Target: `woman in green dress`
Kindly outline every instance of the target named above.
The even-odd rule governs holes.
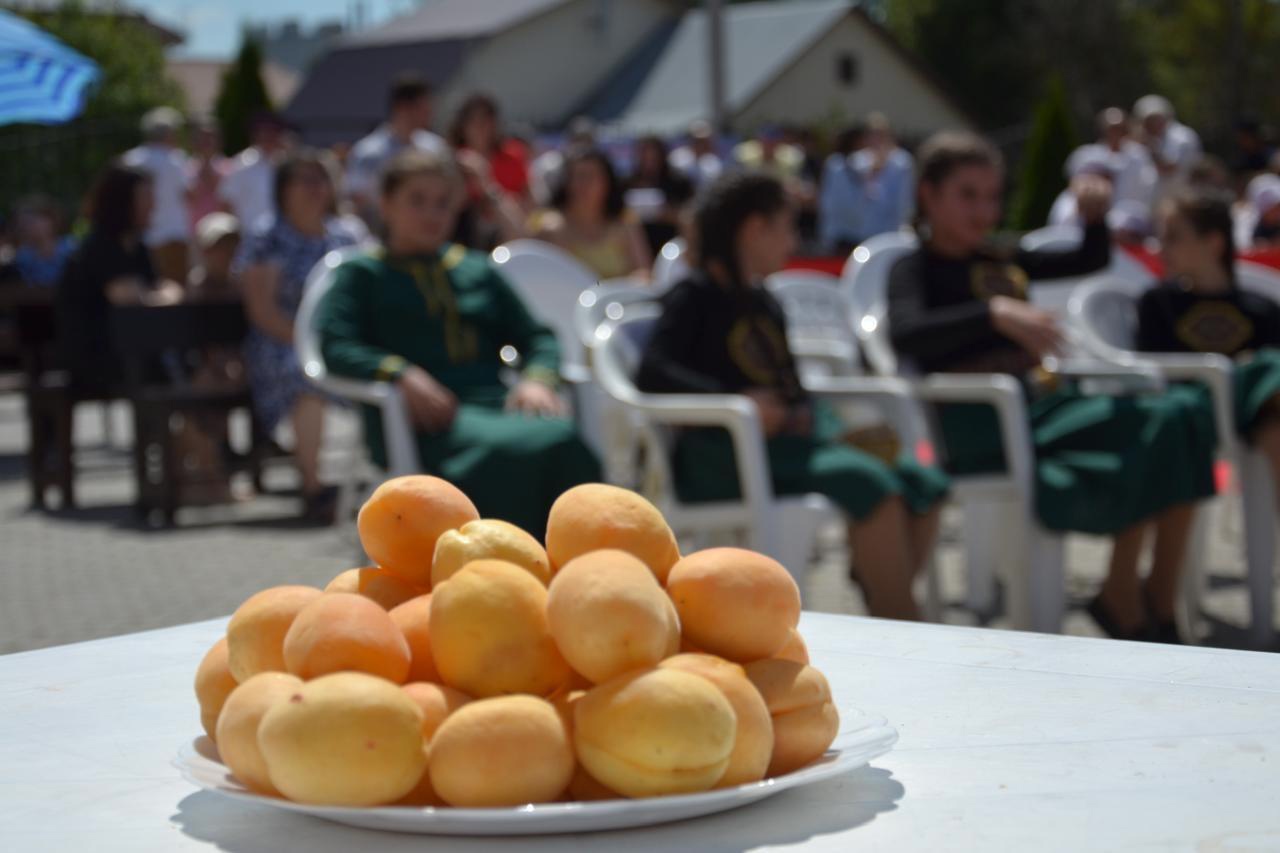
[[[923,372],[1009,373],[1021,379],[1027,395],[1036,460],[1036,511],[1045,528],[1110,536],[1114,543],[1108,576],[1088,611],[1108,634],[1121,638],[1178,641],[1174,618],[1178,582],[1196,502],[1213,494],[1212,459],[1216,441],[1211,417],[1192,395],[1175,388],[1165,393],[1123,397],[1087,396],[1041,369],[1041,360],[1062,350],[1065,338],[1054,316],[1029,304],[1028,286],[1041,279],[1085,274],[1107,265],[1111,248],[1105,220],[1110,189],[1100,177],[1082,180],[1074,187],[1085,226],[1082,246],[1071,251],[993,251],[988,242],[1000,219],[1004,172],[999,155],[989,143],[968,133],[941,133],[921,147],[918,198],[922,247],[898,262],[890,273],[888,320],[892,342],[901,357]],[[999,470],[1005,467],[996,413],[985,405],[950,405],[938,410],[946,470],[957,475]],[[1143,585],[1137,567],[1149,530],[1156,528],[1151,573]]]
[[[919,465],[910,456],[882,459],[853,445],[847,429],[830,407],[816,403],[803,388],[785,336],[785,318],[781,306],[763,286],[764,278],[781,269],[795,248],[794,218],[781,183],[771,177],[744,171],[718,179],[699,202],[696,214],[697,269],[663,296],[663,311],[646,348],[636,380],[641,390],[654,393],[744,394],[759,408],[774,491],[786,495],[816,492],[827,496],[847,514],[854,562],[850,572],[862,586],[872,615],[915,620],[920,615],[912,594],[912,581],[931,556],[937,537],[940,506],[949,482],[940,470]],[[687,501],[729,500],[740,494],[733,448],[728,434],[718,429],[688,429],[678,437],[674,463],[678,490]]]
[[[1280,484],[1280,305],[1275,300],[1238,288],[1235,273],[1235,250],[1230,199],[1212,191],[1188,191],[1172,196],[1161,205],[1159,220],[1161,251],[1167,280],[1143,294],[1138,309],[1138,348],[1147,352],[1217,353],[1234,359],[1235,420],[1238,433],[1267,459],[1275,482]]]
[[[483,516],[509,520],[541,538],[551,504],[565,489],[600,478],[599,463],[577,435],[557,394],[559,351],[553,332],[535,320],[504,278],[480,255],[448,241],[462,197],[462,183],[452,163],[414,150],[398,156],[386,169],[381,182],[381,212],[386,231],[385,249],[343,263],[316,314],[322,353],[332,374],[360,379],[393,381],[400,388],[418,432],[418,449],[425,471],[448,479],[468,494]],[[365,407],[365,435],[376,463],[386,464],[379,412]],[[502,348],[512,346],[523,356],[521,377],[512,388],[503,383]]]

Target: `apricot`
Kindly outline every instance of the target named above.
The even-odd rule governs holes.
[[[323,676],[300,686],[286,701],[274,705],[262,719],[258,732],[259,745],[273,785],[286,797],[298,802],[322,805],[369,807],[395,802],[415,788],[423,775],[427,760],[422,737],[422,713],[417,704],[397,685],[366,673],[343,672]]]
[[[410,652],[410,667],[407,677],[407,681],[439,682],[439,676],[431,649],[429,629],[430,594],[425,594],[409,600],[391,610],[389,614],[406,639]]]
[[[703,677],[719,688],[735,711],[737,729],[728,766],[715,787],[727,787],[759,781],[763,779],[769,766],[774,744],[774,734],[770,711],[760,693],[748,678],[742,666],[711,655],[695,654],[682,654],[664,660],[659,667],[665,669],[676,669]]]
[[[496,560],[474,561],[432,590],[429,612],[430,646],[442,682],[474,697],[483,698],[512,693],[526,693],[546,697],[568,681],[570,672],[549,631],[546,612],[547,591],[530,573],[513,564]]]
[[[489,698],[468,703],[449,716],[436,732],[429,749],[429,776],[434,790],[449,804],[458,807],[495,807],[552,802],[567,788],[574,771],[574,756],[570,740],[553,706],[544,699],[523,695]]]
[[[417,703],[423,714],[422,732],[424,737],[424,748],[429,759],[430,741],[441,724],[455,710],[470,701],[470,697],[446,686],[427,682],[413,682],[402,687],[406,694]],[[409,806],[442,806],[447,805],[432,786],[429,773],[424,771],[417,785],[395,804]]]
[[[672,624],[669,600],[646,565],[631,554],[618,550],[600,550],[572,559],[558,571],[550,585],[547,598],[547,618],[551,633],[561,653],[572,668],[593,683],[600,683],[629,670],[653,667],[666,656],[671,643]]]
[[[376,603],[364,596],[347,593],[329,593],[321,596],[303,608],[285,636],[283,648],[287,671],[307,680],[339,671],[360,671],[399,683],[406,681],[410,665],[410,652],[408,642],[388,613]]]
[[[630,798],[698,792],[712,788],[720,779],[729,765],[736,731],[736,714],[722,692],[706,678],[669,668],[630,672],[596,687],[576,702],[574,709],[574,742],[579,760],[589,775],[608,788]]]
[[[579,801],[584,802],[623,799],[621,795],[601,783],[593,777],[580,764],[576,766],[568,787],[567,798],[571,801]]]
[[[239,683],[260,671],[286,671],[283,653],[284,638],[298,613],[307,605],[322,595],[321,590],[307,586],[286,585],[265,589],[253,595],[240,605],[229,621],[227,631],[229,669]]]
[[[773,653],[772,657],[793,661],[803,664],[810,664],[810,658],[807,646],[798,630],[793,628],[790,632],[787,640],[780,649]]]
[[[481,559],[498,559],[512,563],[530,572],[546,587],[551,577],[550,562],[544,549],[534,537],[519,527],[504,521],[493,519],[482,519],[466,523],[461,528],[442,532],[436,543],[430,579],[434,585],[446,580],[470,562]]]
[[[422,735],[429,744],[436,731],[448,716],[461,707],[471,701],[470,697],[463,693],[447,686],[428,682],[415,682],[403,685],[402,689],[419,707],[423,714]]]
[[[694,645],[709,653],[743,663],[771,656],[789,640],[791,630],[798,624],[801,608],[799,588],[781,564],[763,554],[738,548],[711,548],[684,557],[673,567],[667,580],[667,590],[677,610],[684,636]]]
[[[376,567],[365,567],[346,570],[334,578],[322,591],[328,593],[339,592],[363,595],[377,603],[388,611],[411,599],[425,594],[427,590],[412,584],[387,570]]]
[[[549,514],[546,536],[547,552],[555,572],[576,557],[592,551],[607,549],[623,550],[635,556],[647,565],[660,582],[664,583],[671,568],[680,557],[677,543],[673,533],[658,509],[638,494],[618,487],[597,483],[577,486],[563,493],[554,503]]]
[[[457,488],[443,479],[425,475],[410,475],[391,479],[380,485],[362,507],[358,515],[357,526],[362,546],[375,563],[416,586],[430,588],[433,556],[438,538],[443,533],[478,519],[479,515],[471,501]]]
[[[811,666],[777,658],[754,661],[744,667],[747,676],[759,691],[769,709],[773,721],[774,748],[768,771],[769,776],[781,775],[806,766],[821,757],[836,737],[839,727],[839,717],[832,700],[829,684],[821,672]]]
[[[267,712],[277,704],[287,701],[303,684],[302,680],[291,674],[278,672],[263,672],[252,676],[234,690],[228,698],[218,719],[216,740],[221,758],[236,778],[248,788],[257,792],[275,796],[280,795],[271,782],[265,761],[259,748],[257,733],[260,722]]]
[[[231,673],[229,668],[227,640],[224,635],[206,653],[197,669],[194,687],[200,708],[201,724],[209,738],[216,742],[216,727],[218,716],[228,695],[236,688],[237,682]]]

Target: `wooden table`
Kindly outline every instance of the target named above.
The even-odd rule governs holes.
[[[354,829],[227,800],[183,783],[169,761],[201,730],[191,684],[197,662],[225,625],[223,619],[0,658],[0,851],[240,851],[607,850],[737,850],[802,846],[816,850],[1280,850],[1280,655],[1151,645],[807,614],[802,624],[816,664],[829,675],[838,703],[884,714],[901,732],[898,747],[866,768],[822,785],[785,794],[736,812],[646,830],[509,840],[405,836]]]

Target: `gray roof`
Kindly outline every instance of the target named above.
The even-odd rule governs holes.
[[[417,72],[437,87],[442,87],[464,61],[471,44],[470,40],[456,39],[432,43],[425,49],[418,43],[391,44],[379,46],[341,48],[322,55],[310,69],[303,84],[283,112],[286,119],[299,127],[305,140],[311,144],[326,145],[339,141],[352,141],[368,132],[386,116],[386,89],[397,74],[406,71]]]
[[[366,46],[488,37],[564,4],[569,0],[424,0],[419,8],[377,27],[347,36],[340,43],[345,46]]]
[[[696,119],[709,118],[710,100],[707,67],[708,20],[704,9],[688,11],[673,30],[664,32],[665,42],[646,44],[599,90],[582,111],[601,122],[614,124],[625,131],[680,132]],[[730,114],[746,106],[794,60],[854,7],[845,0],[820,0],[816,2],[761,2],[727,5],[724,12],[724,39],[726,62],[726,106]],[[635,73],[638,65],[646,66],[645,73]]]

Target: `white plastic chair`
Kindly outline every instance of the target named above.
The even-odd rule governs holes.
[[[533,239],[519,239],[499,246],[491,252],[490,260],[506,277],[534,316],[553,330],[561,347],[561,371],[563,378],[570,382],[586,381],[590,377],[585,365],[585,353],[573,324],[577,302],[581,292],[598,286],[596,278],[584,265],[569,253],[547,242]]]
[[[660,248],[655,257],[652,274],[652,285],[659,292],[663,291],[679,281],[689,273],[690,269],[687,259],[687,246],[684,239],[677,237],[667,242]]]
[[[1133,350],[1137,327],[1137,302],[1148,285],[1107,276],[1091,279],[1075,291],[1069,306],[1070,316],[1084,343],[1095,356],[1117,366],[1154,365],[1170,380],[1197,381],[1210,389],[1219,441],[1218,456],[1230,463],[1239,480],[1243,509],[1245,557],[1250,600],[1250,640],[1258,647],[1269,647],[1273,632],[1273,610],[1274,564],[1276,553],[1276,514],[1275,489],[1266,460],[1239,440],[1234,417],[1233,365],[1230,359],[1216,354],[1137,353]],[[1280,301],[1280,275],[1260,265],[1241,263],[1236,272],[1240,287],[1275,301]],[[1187,578],[1184,588],[1187,608],[1197,613],[1203,580],[1198,573]]]
[[[872,306],[871,302],[877,297],[874,286],[868,289],[868,284],[886,279],[893,262],[902,255],[897,251],[914,249],[918,244],[915,233],[907,229],[875,235],[853,249],[842,270],[840,280],[856,317],[865,316]],[[860,277],[864,284],[859,284]]]
[[[1105,270],[1085,276],[1065,277],[1042,283],[1032,290],[1031,300],[1036,306],[1049,310],[1066,314],[1071,294],[1077,286],[1092,275],[1106,274],[1131,281],[1149,283],[1154,280],[1154,275],[1149,269],[1118,246],[1113,246],[1110,263]],[[1058,225],[1046,227],[1026,233],[1020,240],[1021,248],[1033,251],[1042,250],[1069,249],[1080,245],[1083,238],[1082,228],[1074,225]],[[1085,354],[1076,352],[1077,357]]]
[[[700,538],[722,532],[737,532],[747,546],[771,555],[789,570],[803,589],[803,574],[809,564],[817,531],[824,524],[841,518],[838,509],[823,495],[775,497],[757,408],[748,397],[738,395],[648,394],[638,391],[631,378],[660,311],[656,305],[633,304],[625,306],[621,317],[606,319],[597,329],[592,342],[592,366],[602,389],[627,412],[638,439],[642,467],[633,471],[630,485],[646,494],[662,509],[678,534]],[[733,442],[741,498],[734,501],[686,504],[677,496],[670,464],[672,429],[683,427],[721,427],[728,431]],[[862,376],[821,379],[807,386],[811,393],[835,399],[870,399],[882,403],[891,420],[896,420],[911,409],[904,383]],[[926,614],[936,615],[938,596],[935,572],[929,572]]]
[[[303,372],[310,383],[330,395],[356,403],[374,406],[380,410],[387,461],[387,474],[391,477],[418,473],[422,470],[414,436],[414,431],[403,397],[393,383],[382,381],[363,381],[331,376],[321,354],[318,331],[314,324],[315,311],[333,283],[335,270],[345,261],[366,251],[368,247],[357,247],[329,252],[309,273],[294,325],[294,348]],[[340,491],[337,509],[337,518],[348,519],[354,511],[358,498],[356,487],[366,460],[363,442],[358,429],[355,434],[356,447],[352,448],[348,472]]]
[[[976,403],[990,405],[997,414],[1006,466],[1005,472],[954,478],[953,493],[964,505],[969,607],[978,612],[989,612],[994,600],[994,568],[1002,567],[1009,593],[1009,614],[1014,626],[1045,632],[1059,632],[1065,607],[1063,537],[1042,527],[1036,514],[1036,467],[1029,420],[1022,389],[1013,377],[1001,374],[935,374],[913,380],[911,387],[918,400],[929,403]],[[914,236],[886,235],[861,258],[852,286],[864,308],[856,330],[872,372],[889,377],[901,375],[900,366],[889,339],[887,324],[887,281],[893,265],[917,246]],[[1056,366],[1061,374],[1150,388],[1159,384],[1159,378],[1151,368],[1123,368],[1061,359]],[[937,432],[932,437],[935,448],[945,446]]]
[[[796,357],[802,378],[836,375],[850,375],[861,372],[857,364],[857,347],[852,335],[851,308],[838,278],[819,271],[803,270],[785,270],[767,277],[765,285],[784,308],[788,341],[792,352]]]

